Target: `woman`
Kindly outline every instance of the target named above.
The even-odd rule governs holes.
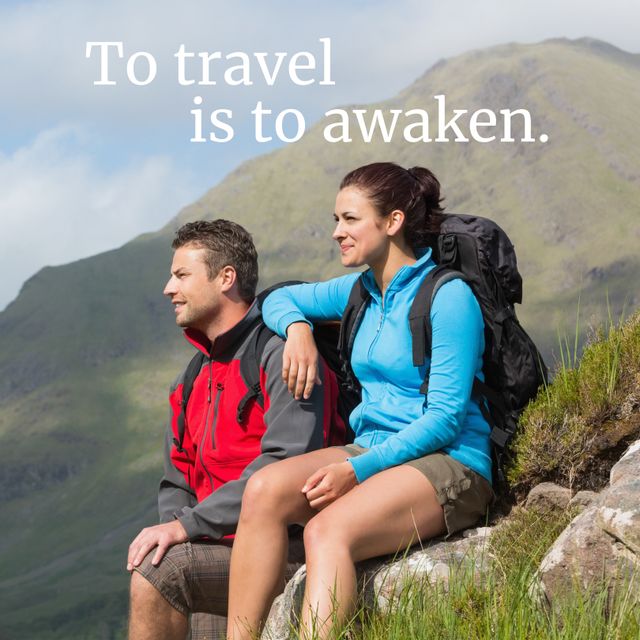
[[[481,374],[484,343],[482,313],[468,285],[459,279],[445,283],[438,291],[431,309],[432,349],[426,367],[413,367],[408,312],[420,283],[434,265],[427,242],[437,232],[441,211],[439,182],[429,170],[418,167],[407,170],[392,163],[376,163],[354,170],[343,179],[336,200],[334,238],[339,244],[344,267],[370,266],[363,276],[355,273],[325,282],[284,288],[273,292],[263,307],[266,323],[287,339],[282,373],[295,397],[309,397],[317,376],[317,355],[309,321],[340,319],[356,279],[360,276],[371,296],[354,340],[351,365],[362,387],[362,403],[351,413],[350,422],[356,436],[354,445],[328,448],[276,463],[254,474],[246,489],[231,561],[229,638],[249,638],[259,630],[274,597],[281,591],[287,547],[287,525],[303,523],[307,571],[306,588],[300,620],[302,637],[328,637],[334,624],[342,622],[354,609],[356,594],[355,562],[403,550],[415,542],[469,527],[483,514],[492,498],[489,428],[471,394],[473,377]],[[419,388],[429,367],[427,403]]]

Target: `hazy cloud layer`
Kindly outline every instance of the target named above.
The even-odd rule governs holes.
[[[60,264],[118,246],[144,231],[153,230],[160,220],[166,220],[197,195],[188,177],[175,167],[169,157],[155,156],[130,161],[115,171],[105,171],[98,166],[90,153],[94,139],[87,132],[73,127],[62,126],[42,133],[32,143],[7,156],[0,156],[0,211],[2,215],[2,232],[0,236],[0,253],[5,276],[0,282],[0,306],[4,306],[18,291],[23,281],[42,266]]]
[[[631,52],[639,49],[640,4],[635,0],[611,0],[604,9],[600,2],[462,0],[452,3],[399,0],[304,3],[290,1],[226,3],[209,0],[115,0],[108,3],[52,0],[45,2],[5,2],[0,9],[0,182],[0,220],[2,232],[0,266],[14,274],[14,281],[0,286],[0,310],[17,292],[22,280],[45,264],[69,261],[119,244],[138,233],[161,226],[187,201],[210,187],[245,158],[270,150],[274,145],[257,145],[249,127],[248,115],[258,99],[275,110],[294,106],[312,122],[330,108],[342,104],[374,101],[394,95],[439,59],[504,42],[533,42],[552,37],[599,37]],[[334,87],[296,87],[285,77],[271,88],[258,81],[253,87],[178,87],[173,54],[182,42],[195,51],[311,51],[318,55],[320,37],[332,38]],[[93,87],[98,67],[97,57],[85,60],[85,42],[123,40],[126,55],[142,49],[155,55],[159,69],[154,84],[134,88],[125,80],[123,60],[111,67],[117,87]],[[190,143],[192,99],[200,93],[206,108],[233,108],[237,127],[236,139],[225,145]],[[20,237],[30,237],[28,252]]]

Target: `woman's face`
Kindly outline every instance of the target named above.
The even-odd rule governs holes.
[[[332,236],[338,243],[340,247],[342,264],[347,267],[358,267],[366,264],[373,266],[385,260],[388,252],[390,238],[387,232],[388,222],[386,218],[381,217],[369,199],[364,192],[354,187],[346,187],[337,193],[334,218],[336,222],[336,227]]]

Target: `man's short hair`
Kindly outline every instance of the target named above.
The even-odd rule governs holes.
[[[236,271],[239,295],[246,302],[252,302],[254,298],[258,281],[258,263],[257,252],[251,236],[244,228],[236,223],[222,219],[211,221],[198,221],[186,223],[176,231],[176,235],[171,245],[174,250],[189,244],[205,250],[205,262],[209,279],[213,279],[224,266],[232,266]]]

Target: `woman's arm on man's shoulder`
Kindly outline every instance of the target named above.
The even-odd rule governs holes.
[[[267,326],[287,340],[283,355],[282,377],[290,392],[297,399],[310,399],[314,385],[320,384],[318,372],[318,351],[313,337],[311,321],[336,320],[341,318],[352,288],[360,274],[356,273],[323,282],[288,286],[277,289],[268,296],[263,304],[263,317]]]
[[[263,304],[262,311],[265,324],[283,338],[287,338],[287,328],[292,324],[298,322],[305,322],[309,323],[328,320],[339,320],[345,308],[352,288],[361,273],[353,273],[323,282],[287,286],[276,289],[267,297]]]

